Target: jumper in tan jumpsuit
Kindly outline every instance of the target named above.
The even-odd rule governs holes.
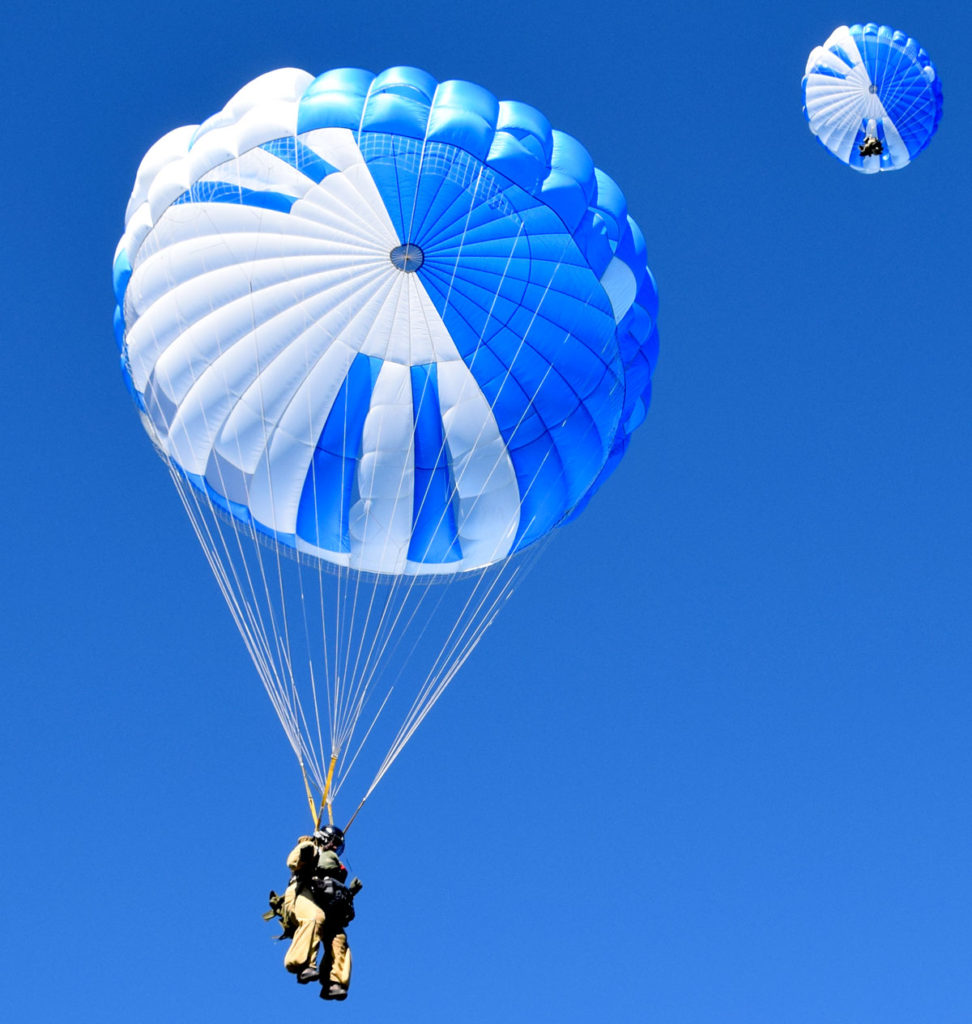
[[[329,850],[320,850],[310,837],[301,837],[287,859],[287,866],[295,875],[284,894],[283,912],[285,921],[289,918],[296,923],[296,930],[284,960],[285,968],[295,974],[316,965],[322,938],[330,933],[325,913],[313,900],[306,880],[313,875],[334,877],[343,882],[346,872],[336,854]],[[329,981],[348,988],[351,972],[351,954],[343,927],[330,934]]]

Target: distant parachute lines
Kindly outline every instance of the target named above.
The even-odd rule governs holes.
[[[804,109],[810,128],[822,144],[841,161],[864,174],[903,168],[928,145],[942,116],[942,90],[937,70],[926,52],[914,39],[890,27],[871,24],[838,27],[823,44],[810,52],[803,81]]]

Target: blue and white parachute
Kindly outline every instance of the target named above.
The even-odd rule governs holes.
[[[139,169],[115,259],[116,331],[124,373],[147,430],[166,463],[300,762],[329,805],[367,736],[387,717],[382,680],[404,627],[430,618],[407,603],[424,600],[434,580],[478,580],[443,642],[389,751],[391,760],[476,643],[509,589],[516,556],[580,510],[614,467],[646,411],[657,348],[657,297],[642,238],[620,190],[579,144],[526,104],[503,101],[467,81],[438,82],[419,69],[398,67],[377,74],[342,68],[316,77],[293,68],[270,72],[247,85],[213,118],[168,133],[148,151]]]
[[[809,56],[803,81],[804,109],[812,133],[840,160],[865,174],[902,168],[927,146],[938,125],[942,112],[942,91],[938,73],[928,55],[913,38],[891,28],[870,23],[837,28],[822,46],[816,47]]]

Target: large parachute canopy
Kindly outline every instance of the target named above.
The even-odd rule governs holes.
[[[642,238],[618,186],[594,164],[582,146],[524,103],[499,101],[482,87],[399,66],[379,73],[343,68],[315,77],[296,69],[276,70],[249,83],[208,121],[168,132],[141,161],[115,260],[116,332],[124,375],[148,433],[165,463],[300,764],[311,804],[328,808],[357,766],[354,799],[367,797],[481,637],[540,541],[581,509],[613,469],[647,408],[657,347],[657,297]]]
[[[808,58],[803,85],[804,109],[810,128],[820,142],[842,162],[865,174],[902,168],[927,146],[938,125],[942,112],[942,90],[937,71],[928,55],[915,40],[890,27],[871,24],[838,27],[822,46],[815,47]]]

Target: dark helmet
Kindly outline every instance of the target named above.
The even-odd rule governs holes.
[[[314,832],[314,838],[326,849],[332,850],[339,856],[343,853],[345,844],[344,835],[341,829],[333,825],[328,824]]]

